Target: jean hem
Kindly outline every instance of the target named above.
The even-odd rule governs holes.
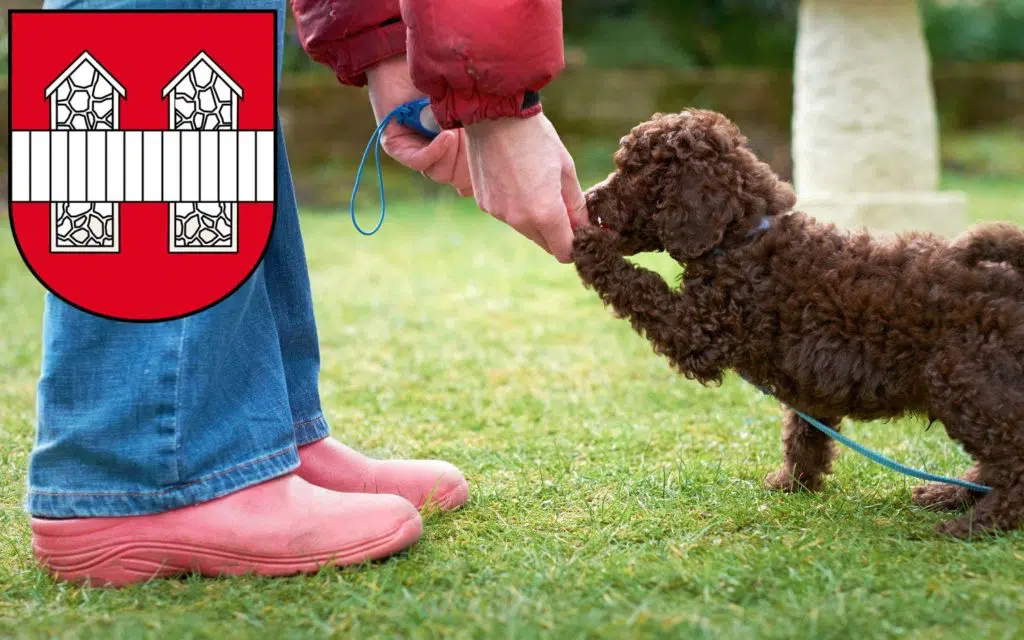
[[[25,505],[27,511],[34,517],[52,518],[107,517],[136,516],[160,513],[209,501],[292,472],[300,465],[296,446],[290,446],[233,466],[197,481],[157,491],[112,493],[56,492],[29,490]]]
[[[313,418],[295,423],[294,428],[294,434],[296,445],[300,447],[323,439],[329,436],[330,432],[328,424],[324,416],[320,414]]]

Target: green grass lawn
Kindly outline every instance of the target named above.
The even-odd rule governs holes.
[[[911,482],[845,451],[823,494],[790,496],[766,492],[760,479],[780,462],[778,406],[734,378],[719,389],[706,389],[675,375],[623,321],[615,320],[574,274],[481,212],[443,202],[395,207],[378,237],[359,237],[344,214],[308,214],[303,221],[316,296],[323,353],[322,396],[336,437],[375,456],[443,457],[462,467],[472,484],[472,501],[460,512],[427,516],[425,537],[411,551],[381,564],[301,578],[161,581],[117,592],[85,590],[54,583],[34,568],[27,519],[20,508],[33,429],[42,290],[22,265],[5,226],[0,243],[0,636],[209,637],[331,635],[338,637],[623,637],[642,636],[758,638],[1019,638],[1024,620],[1024,532],[971,544],[937,537],[931,527],[942,518],[910,505]],[[964,469],[966,458],[940,429],[909,421],[892,426],[854,425],[851,435],[907,463],[950,475]],[[949,180],[949,185],[970,191],[974,219],[1010,219],[1024,224],[1024,183]],[[669,275],[676,268],[660,256],[641,259]]]

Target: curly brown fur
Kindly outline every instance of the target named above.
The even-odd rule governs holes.
[[[574,259],[581,278],[684,376],[706,384],[717,384],[730,369],[770,391],[783,402],[836,426],[842,419],[873,420],[915,415],[943,423],[949,436],[961,444],[978,464],[965,477],[994,487],[987,495],[941,485],[927,485],[914,491],[914,502],[935,509],[975,507],[969,515],[940,524],[940,530],[963,538],[981,531],[1016,529],[1024,523],[1024,232],[1012,225],[981,225],[952,242],[922,232],[883,237],[840,229],[794,211],[794,192],[749,150],[740,131],[720,113],[694,110],[654,117],[625,136],[615,157],[617,171],[586,194],[592,225],[576,231]],[[784,465],[765,482],[783,490],[818,489],[835,456],[835,444],[788,411],[784,427]],[[625,256],[647,251],[666,251],[684,267],[680,288],[670,287],[658,274],[632,264]]]

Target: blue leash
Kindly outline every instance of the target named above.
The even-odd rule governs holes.
[[[365,150],[357,170],[355,181],[350,202],[350,214],[353,225],[362,234],[366,236],[373,236],[381,227],[384,220],[386,207],[383,176],[380,158],[380,143],[383,131],[392,120],[412,129],[427,138],[432,139],[437,136],[440,130],[433,121],[424,122],[424,116],[431,113],[423,111],[430,105],[429,99],[424,98],[410,101],[398,106],[387,115],[375,129]],[[355,209],[355,202],[363,171],[372,147],[374,154],[380,192],[381,208],[379,219],[372,231],[367,232],[361,228],[356,218]]]
[[[874,462],[902,474],[923,480],[959,486],[978,492],[987,493],[991,491],[991,487],[974,483],[960,479],[933,474],[903,465],[859,444],[814,418],[792,407],[787,407],[801,418],[826,435]],[[758,385],[753,385],[766,395],[774,398],[773,394],[767,389]],[[784,406],[788,406],[780,401]]]

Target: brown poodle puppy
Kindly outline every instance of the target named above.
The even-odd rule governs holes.
[[[939,524],[939,530],[963,538],[975,532],[1017,529],[1024,521],[1024,234],[1012,224],[981,225],[951,243],[930,234],[910,233],[890,238],[842,230],[791,210],[796,200],[793,190],[753,155],[738,128],[719,113],[694,110],[658,116],[632,130],[615,156],[617,171],[587,193],[591,226],[578,229],[573,256],[580,278],[685,376],[705,384],[719,383],[728,369],[769,390],[782,401],[838,429],[842,419],[875,420],[915,414],[938,422],[977,462],[963,477],[993,487],[989,495],[934,482],[915,489],[914,503],[933,509],[975,508],[971,514]],[[784,464],[765,481],[774,490],[819,489],[836,453],[835,443],[788,410],[783,423]],[[679,289],[670,287],[658,274],[635,265],[624,257],[645,251],[666,251],[685,268]]]

